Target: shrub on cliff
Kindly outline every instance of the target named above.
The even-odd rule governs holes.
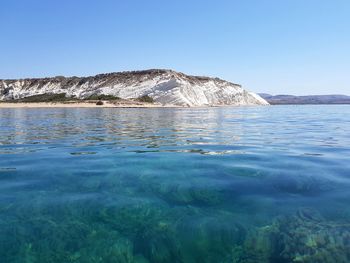
[[[139,97],[137,100],[141,102],[152,103],[154,103],[153,97],[152,99],[150,96],[146,95],[143,96]]]

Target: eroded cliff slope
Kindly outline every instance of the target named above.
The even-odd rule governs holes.
[[[237,105],[267,105],[268,103],[257,94],[244,90],[240,85],[231,83],[217,78],[190,76],[170,70],[146,70],[144,71],[136,71],[104,74],[88,77],[62,77],[31,79],[7,80],[0,80],[0,100],[7,101],[43,94],[64,94],[68,97],[79,99],[84,99],[97,94],[112,95],[120,98],[127,99],[138,98],[145,95],[152,97],[154,101],[163,104],[168,104],[186,106],[196,106]]]

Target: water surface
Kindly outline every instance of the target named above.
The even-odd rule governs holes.
[[[232,262],[350,262],[350,106],[272,106],[266,107],[182,109],[0,109],[0,262]]]

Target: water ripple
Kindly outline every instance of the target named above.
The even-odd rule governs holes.
[[[312,262],[321,262],[317,256],[343,259],[347,257],[350,228],[346,225],[350,220],[350,106],[277,106],[271,107],[181,109],[0,109],[0,253],[2,262],[220,262],[295,262],[302,258]]]

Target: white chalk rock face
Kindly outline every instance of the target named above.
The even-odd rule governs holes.
[[[49,94],[60,94],[64,93],[67,97],[82,99],[101,94],[117,96],[123,99],[132,99],[147,95],[153,98],[156,103],[184,106],[208,106],[231,105],[268,105],[268,103],[258,95],[244,90],[240,85],[231,83],[217,78],[190,76],[170,70],[146,70],[144,71],[138,71],[102,74],[90,77],[61,77],[34,79],[8,80],[0,80],[0,100],[10,100],[19,99],[36,95]]]

